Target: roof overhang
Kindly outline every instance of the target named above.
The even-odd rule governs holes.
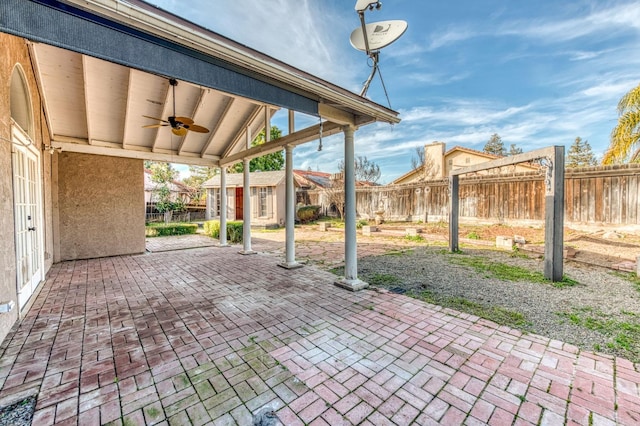
[[[356,127],[377,121],[399,123],[398,113],[358,95],[288,65],[139,0],[118,1],[114,0],[3,0],[0,4],[0,31],[28,39],[53,146],[71,151],[192,164],[219,166],[275,151],[288,144],[295,145],[317,139],[320,134],[320,125],[301,130],[247,152],[251,138],[267,126],[274,113],[281,108],[320,117],[327,122],[322,127],[324,136],[338,132],[346,125]],[[143,115],[165,119],[173,114],[173,96],[169,78],[176,79],[175,115],[191,117],[198,124],[210,129],[209,134],[188,132],[186,136],[174,136],[168,127],[149,129],[142,126],[155,123]]]

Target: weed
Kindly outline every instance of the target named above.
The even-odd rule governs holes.
[[[633,273],[626,273],[615,271],[612,274],[632,283],[635,289],[639,292],[640,292],[640,277]]]
[[[477,271],[487,273],[484,277],[493,277],[504,280],[511,281],[527,281],[537,283],[549,283],[542,273],[517,266],[496,262],[490,261],[484,258],[475,256],[462,256],[458,257],[451,257],[450,260],[454,264],[471,267]],[[565,287],[577,285],[578,282],[565,276],[562,281],[551,283],[555,287]]]
[[[519,258],[528,259],[529,257],[527,254],[520,251],[519,247],[515,246],[514,246],[510,255],[510,257],[515,258]]]
[[[499,324],[514,327],[525,328],[530,324],[522,313],[495,306],[488,306],[459,297],[436,297],[430,290],[424,290],[420,292],[410,292],[406,294],[410,296],[428,303],[440,305],[440,306],[453,309],[487,319]]]
[[[473,231],[469,233],[466,238],[475,240],[479,240],[481,239],[477,232]]]
[[[366,280],[372,285],[385,287],[390,286],[396,285],[402,282],[402,280],[394,275],[390,274],[378,273],[374,274],[366,277]]]
[[[423,236],[419,235],[408,235],[404,237],[405,239],[405,240],[413,242],[424,242],[425,240],[425,238]]]
[[[392,250],[385,253],[383,254],[386,256],[404,256],[404,255],[413,253],[414,250]]]
[[[523,395],[516,395],[516,396],[522,403],[526,402],[526,397]]]
[[[149,407],[144,410],[148,415],[149,417],[154,418],[159,416],[160,412],[157,408],[152,406],[153,407]]]
[[[257,336],[253,335],[255,336],[250,336],[248,339],[249,342],[255,344],[256,342]]]
[[[115,377],[113,382],[116,383],[120,382],[119,381],[118,377]]]
[[[610,315],[599,310],[588,307],[570,311],[558,313],[558,315],[573,324],[587,329],[597,331],[610,339],[605,346],[610,349],[618,353],[634,362],[640,361],[640,317],[635,313],[622,311],[621,315],[625,318],[621,320],[615,319]],[[600,350],[600,345],[594,346],[594,349]]]

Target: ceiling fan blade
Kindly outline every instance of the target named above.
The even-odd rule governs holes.
[[[168,123],[168,121],[163,119],[149,116],[143,115],[143,117],[159,121],[163,122]]]
[[[179,127],[177,128],[173,128],[171,129],[172,133],[178,136],[185,136],[187,133],[187,129],[183,127]]]
[[[149,125],[141,126],[144,128],[156,128],[160,127],[169,126],[169,124],[153,124]]]
[[[194,122],[191,118],[187,117],[175,117],[175,120],[180,122],[183,124],[192,125]]]
[[[192,124],[190,125],[184,125],[184,128],[188,129],[188,130],[200,133],[208,133],[209,131],[210,130],[206,128],[198,125]]]

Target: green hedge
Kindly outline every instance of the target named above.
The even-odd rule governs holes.
[[[316,221],[319,217],[320,210],[320,206],[310,205],[308,206],[303,206],[298,209],[297,214],[298,218],[302,223],[306,223]]]
[[[196,224],[157,224],[159,225],[147,226],[145,228],[145,233],[146,237],[167,236],[176,235],[195,234],[197,233],[198,225]]]
[[[243,222],[239,221],[231,221],[227,223],[227,240],[233,243],[239,243],[243,241]],[[204,229],[206,234],[213,238],[219,239],[220,235],[220,222],[217,220],[212,220],[204,222]]]

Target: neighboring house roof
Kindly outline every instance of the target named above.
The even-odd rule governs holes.
[[[446,151],[443,155],[445,159],[451,155],[458,152],[467,153],[473,155],[477,157],[482,157],[487,159],[487,161],[497,159],[502,157],[481,151],[461,146],[455,146],[450,149]],[[402,175],[391,182],[390,185],[401,183],[405,181],[410,182],[414,180],[411,178],[417,174],[422,172],[422,166],[417,168],[413,169]],[[517,164],[521,167],[530,168],[533,170],[539,168],[533,164],[520,163],[522,164]]]
[[[145,169],[144,171],[145,187],[145,191],[154,191],[159,184],[155,182],[153,182],[152,177],[152,171]],[[188,187],[182,183],[174,180],[169,183],[169,187],[170,191],[175,192],[189,192]]]
[[[398,184],[399,183],[407,179],[416,174],[422,170],[422,166],[417,168],[413,169],[402,175],[391,182],[390,185]]]
[[[446,157],[456,151],[460,151],[469,153],[478,156],[486,157],[488,159],[494,159],[501,158],[500,156],[492,154],[482,151],[472,149],[460,146],[454,146],[454,147],[448,150],[444,153],[445,158]]]
[[[249,179],[251,188],[252,187],[277,186],[283,182],[285,178],[285,171],[266,171],[264,172],[253,172],[249,173]],[[243,186],[244,174],[242,173],[226,173],[226,187],[238,187]],[[220,187],[220,182],[221,176],[217,175],[203,183],[203,188],[216,188]]]
[[[332,182],[331,178],[332,174],[324,172],[317,171],[299,170],[293,170],[294,174],[300,186],[305,187],[305,186],[310,187],[317,186],[315,187],[325,188],[330,187]]]

